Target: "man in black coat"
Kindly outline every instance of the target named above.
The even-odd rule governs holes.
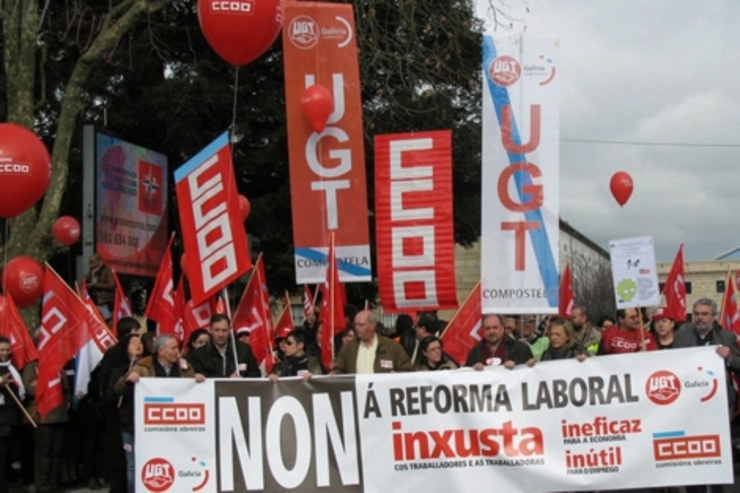
[[[261,372],[249,345],[236,340],[236,350],[237,364],[234,360],[234,350],[231,325],[229,318],[221,313],[212,317],[210,321],[210,330],[212,338],[212,344],[204,346],[196,350],[192,358],[192,364],[196,373],[200,373],[208,378],[237,378],[242,377],[261,378]]]
[[[535,363],[530,346],[510,337],[505,337],[504,326],[502,316],[495,314],[488,314],[482,316],[482,324],[485,338],[470,350],[465,366],[472,367],[477,370],[483,370],[485,366],[503,365],[510,370],[521,363],[531,366]]]

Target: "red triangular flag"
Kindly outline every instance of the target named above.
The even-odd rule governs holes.
[[[481,325],[481,282],[479,281],[455,314],[450,320],[441,336],[444,352],[462,367],[465,363],[469,352],[483,337]]]
[[[133,316],[132,308],[121,285],[115,270],[112,270],[112,274],[114,279],[116,288],[114,298],[114,306],[112,328],[115,333],[117,333],[117,323],[121,318]]]
[[[294,327],[294,322],[290,303],[290,299],[287,292],[285,294],[284,306],[283,310],[276,323],[275,326],[276,337],[285,337],[293,331]]]
[[[260,366],[264,364],[265,372],[271,373],[274,362],[272,356],[272,342],[274,338],[272,324],[272,318],[265,278],[264,263],[261,254],[257,260],[242,297],[234,314],[233,327],[234,332],[246,329],[250,332],[249,344],[257,361]]]
[[[740,316],[738,313],[738,306],[735,287],[732,276],[728,270],[728,272],[725,283],[725,290],[722,302],[722,306],[719,321],[724,329],[734,332],[739,341],[740,339]]]
[[[11,345],[11,361],[14,367],[19,371],[28,363],[39,359],[39,355],[22,318],[18,310],[9,293],[6,297],[0,296],[0,334],[8,339]]]
[[[571,315],[572,307],[573,309],[574,297],[570,264],[567,262],[561,279],[559,290],[559,312],[560,316],[569,319]]]
[[[176,328],[178,324],[178,320],[182,318],[182,313],[178,309],[175,294],[173,269],[171,248],[174,236],[172,236],[168,244],[153,287],[145,312],[145,318],[153,320],[157,323],[157,333],[160,335],[169,334],[177,337]]]
[[[66,363],[76,355],[82,348],[91,343],[97,346],[101,353],[114,344],[116,340],[108,330],[93,314],[84,303],[47,263],[45,273],[40,334],[38,345],[39,357],[36,400],[37,409],[43,420],[48,412],[64,403],[61,380],[65,376],[62,371]]]
[[[304,319],[307,319],[310,313],[314,311],[314,300],[311,291],[307,285],[304,285],[304,292],[303,309]]]
[[[667,277],[663,290],[665,296],[666,304],[664,311],[665,315],[679,322],[686,321],[687,317],[686,314],[687,310],[686,303],[686,290],[684,270],[683,248],[683,244],[681,244],[677,253],[670,271]]]
[[[326,281],[322,287],[322,307],[320,316],[322,324],[321,335],[321,356],[324,367],[329,368],[334,356],[334,335],[345,330],[345,323],[344,307],[346,303],[346,296],[343,284],[339,281],[339,271],[336,257],[335,244],[335,235],[332,233],[327,259]]]

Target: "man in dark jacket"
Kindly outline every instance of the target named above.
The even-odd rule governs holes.
[[[477,370],[483,370],[485,366],[503,365],[510,370],[519,364],[533,365],[535,361],[529,346],[510,337],[504,337],[504,328],[502,316],[495,314],[488,314],[483,316],[482,323],[484,334],[484,339],[471,349],[468,355],[466,366],[472,367]]]
[[[218,314],[212,317],[210,321],[210,330],[213,344],[204,346],[196,350],[192,358],[192,362],[195,372],[203,375],[208,378],[237,378],[242,377],[261,378],[261,372],[249,345],[242,342],[233,340],[230,320],[226,315]],[[236,352],[237,363],[233,360]]]
[[[412,331],[408,332],[402,337],[400,342],[409,358],[412,365],[416,364],[420,357],[419,347],[421,342],[428,337],[437,335],[438,320],[432,315],[424,313],[419,318],[414,326]]]

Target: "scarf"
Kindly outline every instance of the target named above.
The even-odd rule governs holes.
[[[282,361],[281,366],[280,376],[297,376],[297,371],[303,369],[307,369],[307,355],[305,353],[291,357],[287,357]]]
[[[12,365],[10,360],[6,362],[0,362],[0,367],[5,367],[8,371],[12,377],[14,382],[18,388],[18,394],[21,401],[25,398],[25,388],[21,377],[16,368]]]

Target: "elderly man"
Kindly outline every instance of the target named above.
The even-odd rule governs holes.
[[[337,356],[335,366],[331,374],[382,373],[388,373],[406,371],[412,371],[412,366],[408,356],[401,345],[390,339],[380,336],[376,333],[377,319],[370,310],[362,310],[355,316],[354,323],[356,338],[344,345]]]
[[[536,361],[533,357],[530,346],[511,337],[505,337],[504,324],[502,317],[496,314],[488,314],[483,316],[482,323],[484,338],[470,350],[465,366],[472,367],[476,370],[482,370],[487,366],[504,365],[507,369],[512,369],[518,364],[524,364],[533,365]]]
[[[732,417],[736,397],[730,371],[740,376],[740,351],[738,351],[735,334],[722,328],[716,323],[717,313],[717,305],[712,299],[702,298],[694,302],[692,322],[686,324],[674,334],[673,348],[680,348],[704,346],[716,346],[716,352],[725,362],[725,375],[727,383],[729,409],[728,420]],[[711,485],[708,490],[712,493],[729,493],[733,491],[733,485]],[[707,491],[707,486],[686,486],[687,493],[700,493]]]
[[[249,345],[238,340],[236,342],[236,350],[232,344],[231,325],[230,320],[226,315],[218,314],[212,317],[210,321],[210,330],[213,344],[204,346],[195,351],[192,360],[195,371],[204,375],[209,378],[229,378],[250,377],[257,378],[261,377],[261,371]],[[237,359],[235,363],[235,353]]]
[[[572,308],[570,320],[575,331],[575,342],[579,344],[588,351],[591,356],[597,353],[601,339],[601,333],[594,327],[590,323],[586,306],[577,305]]]

